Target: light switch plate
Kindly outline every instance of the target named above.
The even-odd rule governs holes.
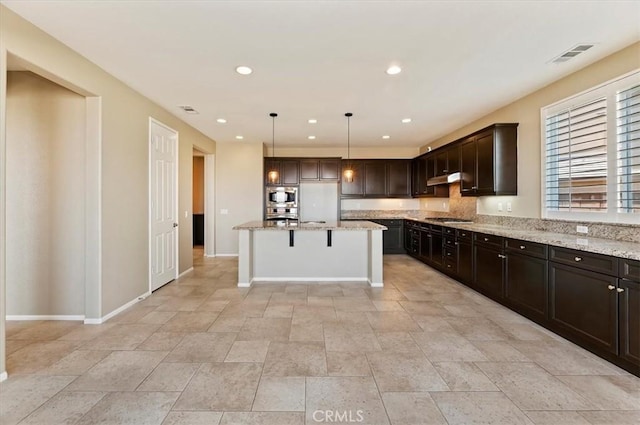
[[[498,207],[497,207],[499,212],[503,211],[503,206],[502,202],[498,202]]]
[[[506,207],[507,212],[511,212],[512,211],[512,207],[511,202],[507,202]]]

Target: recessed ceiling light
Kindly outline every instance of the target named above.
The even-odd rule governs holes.
[[[317,119],[310,119],[309,118],[308,123],[313,124],[317,123]]]
[[[410,118],[404,118],[403,120],[402,118],[402,123],[409,123],[413,120]]]
[[[316,136],[312,135],[311,135],[307,137],[309,138],[308,139],[312,140],[316,139]]]
[[[387,74],[390,75],[395,75],[399,74],[402,70],[399,66],[395,65],[391,65],[386,71]]]
[[[382,139],[390,139],[390,136],[388,135],[384,135],[383,134]]]
[[[220,119],[215,120],[219,123],[223,124],[227,122],[227,120],[222,118],[218,118]]]
[[[248,75],[252,73],[253,71],[250,67],[246,66],[239,66],[237,67],[236,68],[236,72],[242,75]]]
[[[235,139],[241,140],[244,138],[242,137],[244,136],[238,135],[234,137],[237,138]]]

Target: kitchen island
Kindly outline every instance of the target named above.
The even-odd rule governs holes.
[[[383,287],[383,261],[382,232],[387,227],[367,221],[351,221],[321,222],[279,224],[275,222],[252,221],[234,227],[239,233],[238,287],[249,287],[255,282],[366,282],[373,287]]]

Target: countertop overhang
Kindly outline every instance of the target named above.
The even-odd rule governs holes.
[[[304,223],[279,225],[275,222],[271,221],[252,221],[238,225],[233,227],[233,230],[265,230],[270,231],[295,230],[312,231],[323,230],[346,231],[360,231],[387,230],[387,227],[379,224],[364,220],[356,221],[329,221],[325,223]]]

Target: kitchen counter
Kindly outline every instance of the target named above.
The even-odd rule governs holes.
[[[416,222],[447,226],[448,227],[489,234],[562,247],[583,251],[636,260],[640,260],[640,243],[619,241],[608,239],[541,231],[530,229],[515,229],[511,227],[473,223],[453,223],[449,222],[445,224],[437,220],[405,218]]]
[[[248,287],[258,282],[365,282],[374,287],[383,287],[383,231],[388,227],[367,221],[348,221],[293,223],[279,225],[275,222],[253,221],[233,227],[239,234],[238,287]]]
[[[300,222],[302,223],[291,222],[287,225],[279,225],[275,222],[271,221],[253,221],[232,227],[235,230],[325,230],[348,231],[375,230],[387,230],[385,226],[368,221],[359,220],[357,221],[330,221],[325,223],[319,222]]]

